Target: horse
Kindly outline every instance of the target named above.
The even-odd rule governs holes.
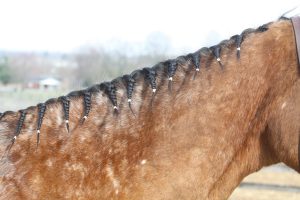
[[[244,177],[266,166],[281,162],[299,172],[300,110],[300,85],[297,49],[293,25],[290,18],[282,17],[276,21],[265,24],[257,28],[245,30],[241,33],[210,47],[205,47],[193,53],[160,62],[152,67],[146,67],[110,81],[94,85],[86,89],[74,92],[16,112],[8,111],[2,114],[0,120],[0,152],[3,156],[0,165],[0,199],[114,199],[131,200],[216,199],[227,199]]]

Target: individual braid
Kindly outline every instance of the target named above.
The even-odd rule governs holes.
[[[210,49],[213,53],[221,68],[223,69],[223,65],[221,61],[220,55],[221,51],[221,49],[220,45],[217,45],[210,47]]]
[[[84,91],[84,115],[82,119],[82,123],[84,123],[84,122],[87,118],[91,109],[91,92],[88,91]]]
[[[243,35],[242,34],[240,35],[236,35],[231,38],[234,39],[236,47],[237,53],[237,58],[240,59],[241,44],[243,40]]]
[[[132,75],[126,75],[123,77],[126,83],[127,91],[128,105],[133,115],[135,115],[132,108],[131,104],[132,100],[132,96],[134,88],[136,82],[134,78],[133,79]]]
[[[157,89],[156,82],[156,71],[154,69],[150,68],[146,68],[142,69],[146,72],[146,77],[149,81],[152,89],[152,92],[155,93]]]
[[[194,81],[196,77],[200,70],[200,67],[201,55],[199,51],[196,52],[188,55],[188,57],[192,62],[195,67],[195,72],[193,78]]]
[[[69,134],[69,117],[70,103],[70,99],[66,96],[61,96],[60,99],[63,106],[64,117],[65,119],[66,127]]]
[[[118,114],[118,107],[117,102],[116,89],[115,85],[111,82],[106,82],[101,84],[104,89],[105,92],[108,96],[113,105],[115,115],[116,114]]]
[[[19,135],[23,126],[26,116],[26,114],[27,114],[25,110],[21,110],[20,112],[19,110],[20,115],[17,125],[15,132],[15,134],[11,142],[11,144],[7,149],[8,153],[14,144],[15,142],[15,141]]]
[[[157,88],[156,81],[156,75],[157,75],[155,70],[151,68],[144,68],[143,71],[145,72],[145,76],[146,78],[150,83],[152,89],[152,93],[151,104],[152,105],[154,98]]]
[[[258,33],[259,32],[264,32],[268,30],[269,28],[268,29],[268,24],[265,24],[260,26],[257,28]]]
[[[168,84],[168,88],[171,93],[172,89],[172,85],[173,77],[174,76],[177,69],[177,61],[175,60],[170,60],[168,63],[168,70],[167,68],[168,74],[168,80],[169,80]]]
[[[5,114],[0,112],[0,121],[4,115]]]
[[[116,88],[114,84],[112,83],[110,83],[108,89],[108,91],[109,97],[112,103],[113,103],[114,109],[116,111],[118,110],[117,99],[116,92]]]
[[[24,123],[26,116],[27,112],[24,110],[20,110],[22,111],[18,111],[20,112],[20,116],[17,126],[15,134],[15,136],[18,136],[20,133]]]
[[[37,128],[37,147],[38,147],[40,140],[40,131],[42,124],[46,109],[46,105],[45,103],[41,103],[37,105],[38,109],[38,113]]]

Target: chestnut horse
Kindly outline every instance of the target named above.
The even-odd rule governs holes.
[[[6,112],[1,115],[0,128],[0,152],[3,156],[0,165],[0,199],[113,199],[136,200],[213,199],[227,199],[244,177],[266,166],[282,162],[299,172],[298,151],[300,124],[300,84],[295,37],[290,19],[282,18],[280,20],[261,26],[256,29],[248,29],[210,48],[202,48],[197,52],[159,63],[151,68],[145,68],[113,80],[45,102],[18,112]]]

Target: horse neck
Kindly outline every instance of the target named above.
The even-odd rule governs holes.
[[[268,137],[266,132],[271,110],[281,102],[281,97],[293,84],[297,78],[297,68],[294,38],[290,22],[283,21],[270,25],[269,30],[263,33],[250,35],[243,43],[241,60],[237,59],[235,53],[232,49],[224,49],[222,57],[225,69],[221,70],[217,62],[213,61],[208,69],[204,69],[194,81],[187,81],[185,85],[173,85],[174,89],[178,89],[178,94],[171,95],[164,101],[162,96],[156,98],[162,98],[155,105],[151,130],[151,134],[156,133],[157,135],[153,162],[165,169],[173,169],[172,180],[176,182],[176,177],[180,177],[194,186],[196,195],[213,199],[228,197],[232,191],[244,177],[264,166],[279,162],[269,147]],[[192,186],[186,183],[186,187]]]
[[[208,68],[203,67],[194,80],[188,63],[179,66],[174,77],[172,92],[166,86],[167,81],[163,74],[158,74],[158,90],[151,104],[152,92],[148,85],[141,81],[137,85],[132,104],[134,115],[127,106],[125,90],[118,90],[119,114],[113,114],[113,107],[104,93],[100,92],[93,96],[90,117],[83,124],[79,123],[83,110],[83,101],[79,98],[72,99],[70,107],[70,133],[66,132],[61,104],[57,103],[48,106],[41,131],[41,142],[37,152],[35,138],[29,139],[35,129],[37,108],[30,109],[22,133],[11,150],[11,160],[14,164],[14,172],[35,171],[40,167],[38,176],[51,177],[52,183],[59,182],[58,187],[66,193],[71,193],[78,181],[73,176],[74,164],[84,171],[93,172],[91,184],[86,183],[86,188],[101,185],[106,187],[96,187],[97,191],[102,191],[102,197],[111,197],[108,195],[123,195],[132,199],[140,199],[133,195],[140,194],[162,200],[166,195],[155,191],[169,192],[169,197],[181,195],[182,199],[203,198],[217,199],[227,197],[243,177],[259,169],[263,166],[278,162],[269,150],[264,133],[273,101],[278,98],[293,81],[289,75],[296,72],[291,66],[295,66],[295,53],[292,30],[289,22],[280,21],[271,25],[269,30],[263,33],[253,33],[246,38],[242,46],[241,59],[237,59],[233,48],[223,48],[221,57],[225,68],[221,69],[215,60],[207,58],[210,63]],[[17,124],[18,114],[3,118],[1,130],[7,135],[14,133],[12,124]],[[54,177],[52,174],[59,174],[62,169],[65,175]],[[60,180],[69,178],[67,185]],[[135,189],[126,193],[128,187]],[[270,54],[269,49],[275,50]],[[33,165],[39,161],[40,165]],[[95,177],[102,177],[95,181]],[[35,184],[29,180],[28,184]]]

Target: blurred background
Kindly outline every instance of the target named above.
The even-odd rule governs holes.
[[[0,113],[9,110],[18,110],[44,101],[51,97],[57,97],[70,91],[87,87],[132,71],[134,69],[151,66],[162,60],[193,52],[204,46],[211,46],[250,27],[255,27],[277,19],[284,13],[300,4],[298,0],[272,1],[211,0],[207,1],[191,0],[180,1],[144,0],[111,0],[107,1],[77,0],[28,0],[24,1],[14,0],[0,0]],[[300,199],[300,176],[283,165],[276,165],[262,170],[247,178],[234,193],[230,199]],[[299,14],[296,9],[291,15]]]

